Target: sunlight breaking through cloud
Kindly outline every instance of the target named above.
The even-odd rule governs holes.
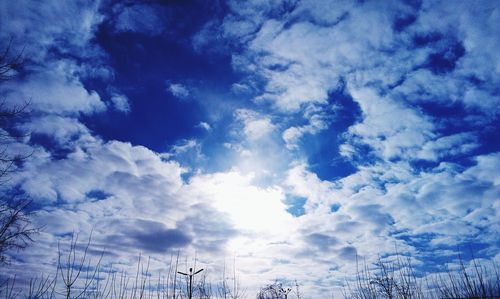
[[[268,1],[252,0],[190,1],[153,3],[92,1],[86,3],[51,1],[35,3],[23,1],[0,1],[0,48],[25,58],[10,80],[0,81],[1,108],[28,106],[23,116],[0,128],[2,136],[13,137],[5,147],[5,155],[30,154],[12,164],[12,172],[1,187],[2,197],[19,196],[32,200],[33,224],[44,229],[26,251],[8,253],[12,263],[0,276],[16,275],[24,283],[32,273],[48,273],[54,269],[57,243],[69,242],[74,232],[83,239],[93,231],[94,258],[100,247],[106,247],[106,257],[131,271],[138,255],[151,256],[151,271],[165,269],[165,260],[181,251],[181,259],[198,259],[215,281],[229,259],[237,265],[234,270],[252,297],[266,283],[299,281],[307,298],[324,298],[324,294],[340,294],[343,285],[354,278],[358,257],[370,264],[378,258],[392,258],[395,251],[410,258],[419,273],[438,274],[446,264],[460,268],[456,256],[471,247],[480,261],[499,260],[500,166],[499,122],[500,110],[500,30],[500,6],[494,1],[346,1],[338,0]]]

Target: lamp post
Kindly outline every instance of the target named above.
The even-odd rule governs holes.
[[[192,286],[193,276],[203,271],[205,269],[201,269],[193,273],[193,268],[189,268],[189,275],[188,273],[184,273],[179,271],[176,273],[186,276],[190,277],[189,278],[188,295],[188,297],[190,299],[192,299]]]
[[[280,292],[284,295],[285,299],[287,299],[288,294],[291,292],[291,288],[283,289],[285,288],[280,288]]]
[[[280,284],[276,284],[271,286],[270,289],[274,291],[275,292],[274,294],[278,295],[281,299],[283,295],[285,299],[287,299],[288,295],[292,290],[291,288],[286,288],[282,287],[282,286],[281,282]]]

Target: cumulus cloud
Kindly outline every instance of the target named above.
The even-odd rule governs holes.
[[[491,65],[478,68],[472,67],[471,60],[479,63],[498,48],[497,43],[488,39],[495,30],[489,26],[498,16],[498,9],[477,10],[479,15],[463,12],[473,8],[464,3],[461,10],[450,11],[448,5],[426,2],[421,6],[424,10],[401,3],[359,3],[323,1],[318,2],[302,1],[285,13],[276,13],[283,7],[278,3],[263,4],[259,2],[249,2],[244,7],[230,6],[234,13],[225,19],[229,28],[238,28],[231,24],[256,24],[246,26],[247,30],[224,29],[228,35],[249,40],[243,51],[233,58],[235,68],[245,70],[253,76],[259,76],[264,79],[265,85],[260,95],[254,100],[270,102],[280,111],[301,112],[311,103],[323,103],[327,100],[328,92],[337,88],[340,80],[345,77],[353,90],[374,86],[391,95],[386,98],[396,102],[410,101],[412,106],[427,101],[448,105],[452,102],[462,103],[470,114],[466,119],[474,124],[491,123],[497,114],[498,98],[493,91],[498,89],[489,83],[498,79],[496,71]],[[291,149],[302,134],[311,132],[311,126],[289,128],[283,136]],[[486,78],[481,87],[468,80],[472,77]],[[446,16],[434,28],[434,20],[444,11]],[[486,50],[479,53],[476,45],[481,42],[487,43]],[[414,138],[400,135],[391,140]],[[265,18],[267,14],[280,15],[279,18]],[[318,7],[336,7],[330,10],[318,9]],[[448,24],[460,24],[458,30]],[[408,24],[400,20],[408,16]],[[424,113],[417,111],[423,118],[427,118]],[[473,24],[476,19],[482,20]]]
[[[446,243],[488,242],[494,234],[486,223],[494,227],[496,185],[486,177],[496,178],[487,169],[497,164],[495,155],[476,156],[476,151],[484,146],[478,136],[493,124],[498,114],[498,88],[492,86],[499,77],[494,63],[487,66],[482,62],[498,49],[497,42],[490,39],[498,29],[490,26],[498,16],[498,8],[480,10],[465,3],[457,11],[446,4],[423,1],[421,6],[411,6],[401,2],[377,3],[373,2],[355,3],[348,1],[302,1],[288,7],[282,3],[251,1],[240,7],[231,1],[231,14],[224,19],[222,30],[233,42],[242,41],[242,51],[233,56],[233,67],[248,74],[248,81],[262,80],[262,88],[246,88],[245,92],[255,92],[254,102],[263,106],[271,104],[270,117],[276,117],[276,112],[308,120],[306,124],[287,126],[281,134],[288,149],[298,149],[304,134],[315,134],[329,125],[331,121],[307,115],[308,107],[316,106],[323,112],[330,95],[345,79],[347,92],[359,107],[361,115],[340,137],[340,154],[352,157],[357,167],[355,172],[333,182],[321,179],[303,163],[291,167],[286,180],[287,192],[305,199],[304,214],[300,218],[304,242],[324,244],[341,257],[350,252],[368,256],[378,251],[393,251],[388,242],[410,251],[423,249],[402,240],[407,237],[423,241],[422,235],[430,236],[429,248],[435,249]],[[483,166],[485,173],[481,180],[471,174]],[[420,160],[436,163],[428,168],[420,166]],[[339,238],[338,244],[327,241],[334,236]],[[470,166],[470,160],[477,161],[477,166]],[[246,87],[243,79],[238,86]],[[493,165],[486,167],[486,159]],[[321,227],[332,227],[330,232]],[[488,215],[480,221],[479,215]]]
[[[356,140],[369,145],[376,151],[377,155],[387,160],[397,158],[410,158],[416,154],[420,149],[421,145],[434,136],[433,130],[434,126],[433,122],[424,115],[391,98],[381,97],[374,90],[368,89],[351,89],[352,98],[359,104],[364,116],[363,121],[349,128],[349,132]]]
[[[106,248],[115,256],[128,260],[131,254],[138,254],[142,251],[152,254],[170,253],[179,248],[196,251],[201,255],[217,259],[231,252],[240,251],[240,244],[257,241],[260,245],[247,246],[246,250],[265,250],[261,246],[278,238],[294,227],[293,217],[286,212],[283,191],[278,187],[261,188],[253,185],[253,177],[233,171],[222,173],[202,174],[194,175],[185,183],[180,175],[185,171],[177,162],[163,160],[160,155],[143,147],[121,142],[95,142],[93,146],[76,150],[63,159],[46,158],[42,161],[37,156],[28,160],[23,170],[11,184],[18,185],[41,206],[34,219],[36,225],[43,225],[51,240],[75,231],[84,234],[94,230],[94,245],[107,244]],[[31,259],[31,253],[50,259],[53,252],[50,248],[45,248],[46,243],[34,244],[33,250],[27,253],[26,259]],[[152,269],[165,266],[153,262]]]
[[[430,141],[424,144],[421,150],[417,154],[419,158],[427,160],[436,161],[440,158],[450,156],[454,156],[462,154],[466,154],[470,152],[479,146],[476,135],[469,132],[462,133],[456,134],[441,137],[435,140]]]
[[[31,136],[38,135],[43,135],[51,137],[59,146],[64,147],[72,148],[75,146],[81,146],[81,145],[95,142],[96,138],[92,134],[88,128],[77,120],[73,118],[54,115],[47,115],[47,116],[32,118],[29,121],[18,126],[23,130],[29,132]]]
[[[146,250],[152,253],[163,252],[176,248],[193,246],[199,251],[206,247],[206,253],[210,255],[215,251],[222,250],[229,237],[238,232],[232,223],[239,220],[235,215],[239,212],[238,208],[220,212],[212,199],[220,200],[225,185],[207,191],[202,189],[211,185],[212,177],[196,179],[188,184],[183,183],[181,176],[184,170],[178,163],[162,160],[160,155],[142,147],[120,142],[101,143],[97,142],[93,147],[77,151],[60,160],[47,159],[43,162],[34,158],[27,161],[24,169],[13,183],[18,185],[39,204],[44,204],[35,219],[36,223],[45,225],[48,233],[62,235],[75,231],[88,232],[94,227],[94,233],[98,232],[95,242],[109,244],[108,248],[118,254],[129,254],[138,250]],[[233,186],[235,192],[240,192],[246,188],[252,188],[247,182],[238,187]],[[216,180],[214,184],[226,184],[225,181]],[[95,196],[100,192],[105,192],[106,196]],[[51,252],[37,252],[49,256]],[[33,175],[42,170],[41,175]],[[157,239],[160,235],[161,242]]]
[[[285,183],[290,188],[289,192],[293,194],[307,199],[305,207],[307,213],[311,213],[318,208],[324,208],[325,211],[329,209],[331,205],[337,202],[332,192],[336,189],[336,184],[328,181],[323,181],[314,173],[309,172],[306,164],[299,164],[289,169],[287,175]]]
[[[48,114],[77,117],[82,114],[88,115],[104,111],[106,107],[100,96],[95,90],[89,89],[82,83],[82,78],[102,78],[108,81],[112,76],[112,69],[103,64],[105,56],[102,50],[96,45],[92,41],[98,25],[105,18],[99,11],[99,3],[60,3],[52,1],[41,5],[21,1],[15,4],[11,3],[1,3],[0,16],[0,38],[6,41],[12,39],[10,51],[13,55],[21,53],[25,59],[24,68],[25,75],[24,79],[15,78],[5,83],[0,87],[7,103],[11,105],[17,105],[29,101],[31,110]],[[21,36],[22,39],[12,38]]]
[[[246,284],[256,289],[263,280],[279,277],[293,278],[318,287],[309,289],[311,296],[321,296],[339,277],[354,272],[356,254],[369,260],[394,251],[415,254],[418,263],[430,256],[448,257],[447,248],[480,242],[496,255],[497,247],[500,156],[489,136],[497,128],[499,100],[498,31],[499,8],[480,9],[466,2],[452,5],[446,2],[425,1],[413,6],[405,2],[301,1],[228,1],[228,15],[208,22],[191,40],[199,54],[210,47],[211,36],[230,45],[232,66],[241,78],[231,84],[234,94],[250,98],[252,102],[229,105],[231,119],[228,133],[222,123],[199,122],[198,127],[226,137],[221,146],[237,153],[237,158],[223,156],[230,166],[218,171],[195,169],[188,176],[184,174],[206,154],[200,140],[183,135],[168,153],[157,153],[145,147],[96,137],[79,119],[107,111],[101,97],[83,82],[86,77],[112,81],[112,69],[95,67],[103,61],[102,50],[92,42],[97,25],[104,18],[95,4],[78,9],[67,2],[64,9],[78,12],[73,19],[55,17],[61,8],[37,7],[21,2],[24,11],[4,2],[0,11],[2,32],[26,34],[27,40],[37,44],[32,57],[35,64],[22,80],[10,82],[0,88],[12,104],[31,97],[35,116],[19,125],[21,129],[52,138],[66,153],[55,155],[52,149],[29,143],[22,145],[38,149],[9,183],[30,196],[41,207],[34,220],[47,228],[43,240],[26,260],[50,256],[53,243],[74,230],[98,232],[97,244],[110,244],[110,251],[123,259],[141,251],[161,255],[179,247],[216,260],[218,255],[235,254]],[[155,6],[142,5],[116,6],[108,19],[117,33],[132,32],[158,37],[163,31]],[[332,109],[339,100],[331,94],[342,89],[359,109],[359,115],[344,123]],[[312,153],[299,151],[304,135],[315,135],[331,127],[332,139],[313,142],[322,149]],[[166,91],[178,99],[188,99],[197,88],[167,81]],[[111,104],[117,111],[130,112],[130,103],[123,94],[110,94]],[[296,217],[287,212],[288,204],[298,197],[303,201],[303,215]],[[330,173],[317,172],[311,155],[320,156]],[[350,171],[330,162],[342,155],[349,157]],[[53,53],[76,53],[87,62],[79,64],[77,58],[53,58]],[[152,22],[143,22],[143,16],[151,16]],[[317,273],[332,273],[327,279]],[[4,23],[12,15],[17,21]],[[36,143],[36,137],[25,141]]]
[[[46,70],[42,70],[32,73],[26,80],[20,81],[9,81],[2,85],[1,89],[6,95],[6,101],[10,104],[14,105],[25,102],[30,102],[30,108],[49,113],[65,115],[74,115],[79,113],[88,114],[102,111],[107,108],[96,91],[91,90],[87,90],[80,81],[75,69],[76,65],[70,61],[62,60],[57,62],[49,63]]]
[[[495,155],[480,156],[476,165],[464,170],[454,165],[443,165],[438,169],[414,175],[409,172],[407,176],[395,175],[392,183],[378,184],[377,181],[387,181],[392,172],[397,171],[395,167],[379,166],[384,169],[367,168],[340,180],[335,184],[321,180],[302,166],[297,166],[290,171],[287,182],[292,193],[307,198],[305,215],[300,217],[303,231],[318,230],[322,227],[331,227],[334,229],[326,235],[339,237],[341,241],[353,244],[361,255],[371,256],[375,253],[369,243],[383,243],[375,251],[392,250],[383,240],[391,240],[406,250],[412,250],[395,236],[394,232],[405,232],[404,236],[418,239],[420,234],[430,236],[432,247],[426,249],[418,248],[425,255],[427,250],[432,251],[434,246],[460,244],[470,242],[483,242],[493,237],[493,231],[497,225],[493,219],[498,207],[494,204],[497,192],[496,176],[487,171],[496,164],[486,166],[482,161],[493,160]],[[471,179],[471,176],[484,171],[489,174],[481,179]],[[336,209],[330,209],[333,204],[339,205]]]
[[[26,171],[17,176],[18,182],[27,193],[43,201],[54,202],[61,198],[69,202],[80,202],[85,200],[86,194],[94,189],[103,190],[110,190],[103,185],[108,178],[110,184],[119,184],[140,174],[134,170],[136,162],[144,167],[135,170],[145,174],[156,169],[167,177],[170,183],[176,185],[180,183],[175,177],[181,172],[181,168],[175,169],[175,163],[162,163],[155,166],[154,161],[159,158],[144,147],[133,147],[129,144],[114,142],[101,146],[99,141],[89,147],[76,150],[63,160],[50,160],[41,165],[35,160],[27,160]],[[103,174],[100,178],[96,176],[87,180],[80,180],[79,176],[90,175],[95,172]],[[29,171],[34,171],[33,167],[44,169],[43,174],[36,176],[31,176]],[[45,195],[39,194],[39,190],[46,190]],[[166,169],[172,165],[171,171]]]
[[[248,52],[244,52],[242,62],[236,66],[250,70],[254,69],[268,81],[264,91],[256,100],[272,101],[278,109],[288,111],[296,111],[303,105],[309,103],[324,103],[328,96],[328,91],[336,88],[342,76],[350,75],[359,66],[363,65],[362,69],[373,68],[381,61],[385,60],[384,56],[374,57],[372,49],[389,47],[393,36],[389,16],[379,14],[373,4],[366,4],[366,7],[354,6],[349,3],[340,2],[332,5],[336,6],[334,23],[327,26],[320,26],[322,20],[326,17],[325,13],[318,13],[310,2],[301,2],[294,11],[298,15],[290,14],[289,19],[299,18],[289,26],[285,26],[287,20],[278,20],[274,19],[263,21],[261,27],[252,40],[248,48]],[[308,14],[309,19],[301,20],[300,16],[311,10],[315,12]],[[387,10],[397,9],[397,5],[388,5]],[[331,5],[326,2],[320,5]],[[242,19],[251,18],[245,15]],[[348,8],[353,8],[347,14]],[[349,15],[343,18],[343,13]]]

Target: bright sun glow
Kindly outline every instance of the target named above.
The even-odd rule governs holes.
[[[292,228],[293,221],[293,217],[286,212],[286,206],[283,202],[284,198],[284,192],[278,187],[261,188],[252,185],[253,174],[243,175],[235,171],[226,173],[221,173],[212,175],[210,180],[205,180],[202,187],[211,198],[213,204],[217,210],[227,214],[236,227],[241,230],[250,233],[265,233],[274,234],[286,232]]]

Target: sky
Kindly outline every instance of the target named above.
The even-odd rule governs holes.
[[[12,254],[8,273],[21,277],[54,269],[57,243],[66,244],[74,233],[83,240],[92,232],[92,248],[105,248],[105,263],[133,266],[140,254],[153,257],[152,270],[161,270],[172,253],[178,252],[190,261],[195,257],[216,279],[224,264],[235,266],[237,276],[250,293],[273,280],[298,281],[310,299],[338,289],[356,270],[356,256],[369,262],[398,253],[410,256],[418,269],[427,272],[443,272],[445,263],[456,263],[457,254],[471,252],[480,259],[500,261],[500,122],[500,6],[498,1],[368,1],[317,0],[111,1],[17,1],[0,1],[0,40],[3,48],[11,40],[11,53],[22,53],[25,62],[12,79],[0,84],[0,96],[8,106],[29,102],[29,111],[10,128],[1,128],[7,134],[23,133],[25,137],[8,145],[11,153],[29,153],[2,188],[32,200],[33,225],[44,228],[27,251]]]

